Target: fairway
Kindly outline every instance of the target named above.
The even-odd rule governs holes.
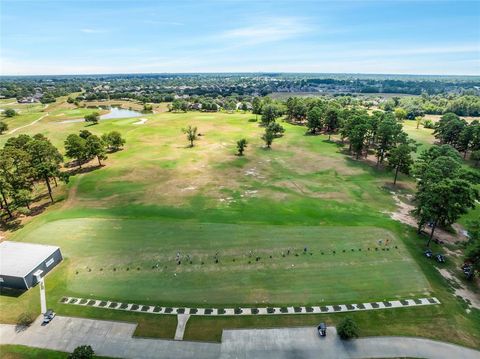
[[[392,222],[384,212],[393,210],[394,204],[386,185],[390,179],[389,173],[375,173],[373,169],[342,154],[334,142],[325,141],[325,136],[305,136],[305,128],[284,123],[286,134],[274,142],[271,150],[264,150],[260,136],[262,129],[249,114],[204,113],[193,112],[146,115],[146,125],[133,126],[137,119],[123,119],[104,121],[87,129],[98,134],[112,130],[121,131],[128,143],[123,151],[108,156],[105,167],[71,178],[67,188],[67,199],[59,208],[39,217],[10,237],[15,240],[59,245],[67,259],[60,269],[54,297],[65,295],[92,296],[113,300],[175,305],[225,305],[347,303],[426,295],[431,287],[400,239]],[[52,116],[21,131],[33,134],[40,131],[47,134],[61,149],[63,140],[68,134],[86,128],[84,123],[60,123],[60,119],[74,118],[78,112],[57,105]],[[198,126],[201,135],[194,148],[188,148],[181,129],[190,124]],[[249,143],[245,157],[235,156],[235,140],[245,136]]]
[[[350,228],[346,227],[318,227],[209,224],[140,220],[84,219],[80,218],[50,222],[31,232],[24,240],[61,245],[64,254],[69,258],[68,265],[67,294],[87,296],[91,293],[104,298],[154,303],[211,305],[272,303],[285,304],[340,303],[419,295],[428,292],[428,283],[399,240],[389,231],[367,227]],[[76,230],[65,240],[64,236],[72,227]],[[178,252],[181,264],[177,263]]]

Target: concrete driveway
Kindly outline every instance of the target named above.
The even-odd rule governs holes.
[[[344,342],[337,338],[335,328],[329,327],[327,337],[321,339],[314,328],[249,329],[223,331],[222,344],[139,338],[132,337],[137,324],[57,316],[50,324],[42,327],[40,317],[25,331],[17,331],[14,325],[0,324],[0,344],[17,344],[70,352],[77,346],[90,344],[98,355],[123,358],[196,359],[270,359],[369,358],[406,357],[431,358],[480,359],[480,352],[451,344],[418,338],[396,337],[374,337]]]

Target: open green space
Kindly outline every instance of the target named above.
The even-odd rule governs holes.
[[[429,285],[401,242],[389,231],[372,227],[271,226],[242,224],[194,223],[181,221],[81,218],[52,221],[22,236],[25,241],[59,245],[69,259],[65,295],[88,296],[91,292],[97,297],[120,301],[163,303],[171,305],[254,305],[258,303],[282,304],[344,303],[421,295],[429,291]],[[75,229],[65,241],[65,233]]]
[[[450,293],[443,278],[421,255],[423,244],[413,230],[392,220],[388,214],[396,208],[391,195],[393,175],[346,156],[335,142],[328,142],[326,136],[305,136],[305,128],[284,123],[285,135],[274,141],[271,150],[263,149],[262,130],[249,113],[162,113],[143,116],[149,120],[144,125],[133,125],[139,118],[102,121],[93,127],[82,123],[60,123],[54,118],[76,118],[78,111],[58,103],[48,118],[16,133],[44,133],[63,151],[63,142],[67,135],[83,129],[99,134],[114,130],[119,131],[127,142],[123,151],[109,155],[104,167],[73,176],[68,184],[55,189],[59,201],[46,211],[7,236],[12,240],[59,245],[66,260],[46,278],[48,302],[60,314],[139,322],[137,335],[172,338],[176,323],[176,317],[116,311],[59,304],[59,298],[67,295],[150,304],[193,305],[201,307],[269,304],[284,305],[349,303],[430,295],[438,296],[443,305],[433,307],[378,311],[352,314],[360,322],[363,335],[389,334],[420,335],[439,338],[449,331],[459,331],[451,340],[471,346],[480,339],[479,314],[477,309],[467,313],[463,304]],[[318,316],[305,315],[262,318],[195,318],[187,327],[187,339],[218,340],[222,328],[311,324],[319,320]],[[37,287],[18,297],[0,296],[0,322],[13,322],[22,311],[39,312]],[[181,129],[189,125],[197,126],[201,137],[190,149]],[[249,141],[244,157],[235,156],[235,142],[244,136]],[[413,181],[401,175],[400,185],[412,187]],[[326,320],[336,321],[341,316],[329,315]],[[1,145],[12,135],[2,135]],[[177,265],[177,252],[182,263]],[[66,192],[65,200],[58,194]]]
[[[0,345],[0,358],[3,359],[64,359],[68,358],[68,353],[59,351],[37,348],[29,347],[21,345]],[[94,355],[94,358],[101,359],[108,359],[107,357],[99,356]]]

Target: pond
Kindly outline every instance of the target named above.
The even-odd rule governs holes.
[[[129,118],[142,116],[142,113],[134,110],[129,109],[125,109],[117,107],[109,107],[111,108],[107,108],[111,111],[108,113],[100,116],[100,120],[109,119]]]
[[[92,108],[109,110],[110,112],[106,114],[100,116],[100,120],[115,119],[130,118],[142,116],[141,112],[129,109],[125,109],[118,107],[94,107]],[[64,120],[59,123],[70,123],[82,122],[86,121],[82,118],[78,119]]]

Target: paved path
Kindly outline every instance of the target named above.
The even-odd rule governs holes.
[[[451,344],[418,338],[398,337],[376,337],[360,339],[345,342],[340,340],[336,334],[335,328],[329,327],[325,338],[320,338],[314,328],[253,329],[237,330],[224,330],[221,344],[154,339],[132,338],[137,324],[57,316],[48,326],[41,326],[40,316],[26,331],[17,331],[14,325],[0,324],[0,344],[17,344],[63,351],[72,351],[77,346],[87,344],[91,345],[97,354],[112,357],[148,359],[152,358],[167,359],[251,359],[316,359],[413,357],[433,359],[442,358],[469,359],[480,359],[480,352]]]
[[[311,359],[329,358],[333,359],[356,358],[377,358],[404,357],[437,359],[441,358],[470,359],[480,359],[480,352],[451,344],[418,338],[400,337],[375,337],[346,341],[340,340],[334,327],[328,327],[327,332],[327,337],[319,337],[315,328],[294,328],[247,330],[223,330],[220,359],[245,359],[249,358],[276,359],[292,358]]]
[[[177,325],[176,332],[174,338],[176,340],[183,340],[185,330],[187,322],[190,317],[190,315],[186,314],[181,314],[177,315]]]
[[[219,357],[220,349],[220,344],[137,338],[132,337],[137,324],[57,316],[48,326],[41,326],[41,316],[25,331],[17,332],[15,325],[0,324],[0,344],[18,344],[70,352],[80,345],[90,344],[98,355],[111,357],[148,359],[152,358],[167,359],[214,359]]]

